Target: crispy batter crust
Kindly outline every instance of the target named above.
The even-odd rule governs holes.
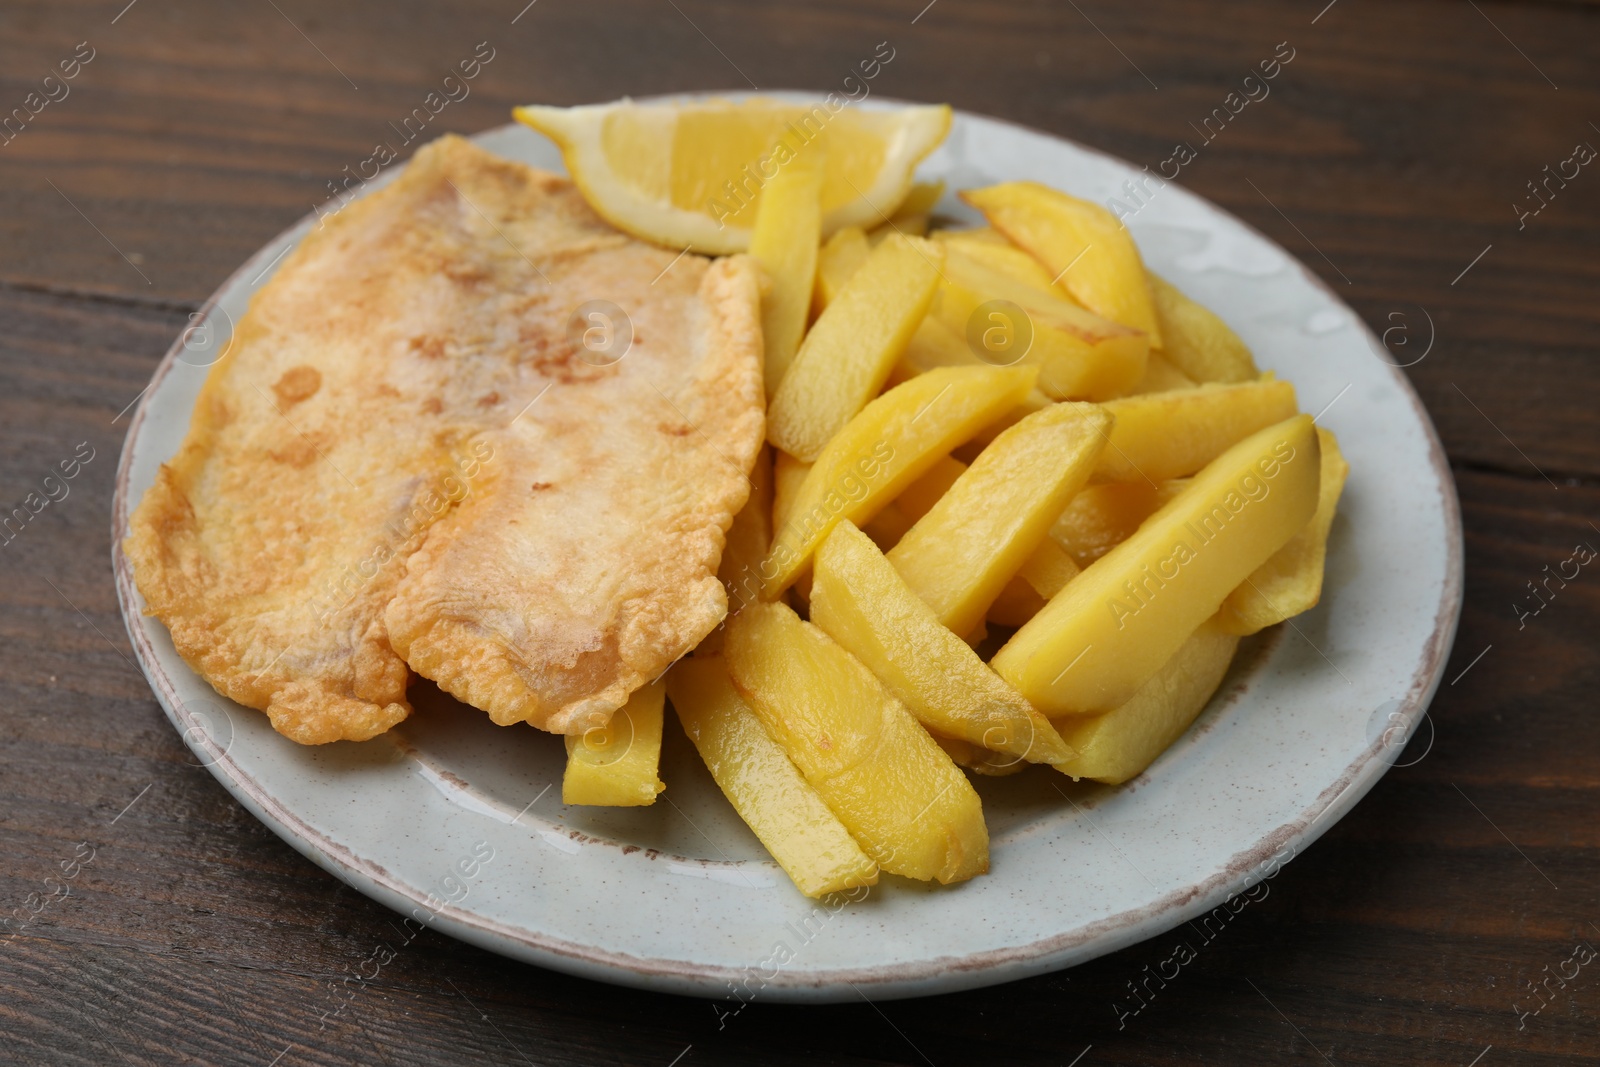
[[[630,315],[641,339],[608,376],[551,391],[512,426],[489,435],[494,447],[493,486],[433,527],[384,615],[392,642],[413,669],[506,726],[519,720],[563,734],[603,724],[633,691],[658,675],[722,621],[729,603],[716,576],[725,532],[749,493],[748,471],[763,434],[755,273],[739,258],[704,269],[697,302],[670,313],[636,300]],[[670,370],[651,353],[667,320],[679,313],[701,349],[697,358]],[[594,278],[596,292],[617,293],[630,287],[627,278]]]
[[[696,301],[667,309],[637,298],[628,311],[640,340],[608,376],[552,390],[512,426],[489,435],[497,458],[490,466],[491,485],[432,528],[384,614],[391,640],[413,669],[503,725],[524,720],[546,730],[575,733],[606,722],[633,690],[658,676],[713,629],[726,614],[726,594],[715,575],[728,526],[750,491],[747,475],[763,433],[757,282],[743,257],[717,262],[704,272]],[[632,263],[606,264],[590,279],[596,292],[615,293],[633,289]],[[682,333],[698,351],[687,361],[660,359],[655,347]]]
[[[746,261],[681,257],[619,235],[595,217],[566,180],[496,157],[452,136],[421,149],[394,184],[344,209],[307,237],[260,292],[201,391],[186,440],[134,513],[126,548],[149,613],[161,617],[184,659],[230,699],[265,710],[278,730],[302,744],[372,737],[407,716],[407,663],[505,722],[524,720],[555,730],[614,708],[717,624],[725,605],[713,574],[762,432],[759,317],[753,268]],[[586,360],[567,324],[574,307],[598,298],[625,308],[637,341],[621,361]]]

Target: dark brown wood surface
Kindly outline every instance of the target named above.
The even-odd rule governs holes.
[[[739,3],[734,0],[478,1],[11,0],[0,6],[0,112],[8,112],[86,41],[94,57],[0,152],[0,503],[7,511],[84,442],[94,452],[69,489],[0,552],[0,916],[34,905],[85,841],[95,858],[19,937],[0,946],[0,1062],[94,1064],[938,1064],[1523,1064],[1600,1063],[1600,965],[1579,970],[1536,1016],[1530,986],[1565,968],[1577,942],[1600,944],[1600,577],[1587,570],[1522,626],[1512,605],[1580,540],[1600,544],[1600,287],[1600,171],[1587,167],[1520,226],[1513,206],[1580,142],[1600,142],[1600,11],[1580,5],[1426,0],[1112,4],[1105,1]],[[874,91],[1006,117],[1152,166],[1282,41],[1296,50],[1268,99],[1248,108],[1180,178],[1300,255],[1376,328],[1433,321],[1434,348],[1410,371],[1453,460],[1466,523],[1467,602],[1455,651],[1427,728],[1398,768],[1120,1029],[1115,1005],[1168,951],[1161,938],[1057,975],[946,998],[814,1008],[756,1004],[721,1030],[711,1003],[611,988],[524,966],[427,932],[373,982],[341,1020],[319,1032],[310,1006],[391,931],[391,914],[303,861],[194,765],[133,665],[112,589],[108,537],[111,483],[131,403],[189,314],[249,254],[327,196],[326,188],[483,40],[496,51],[468,98],[445,109],[432,129],[470,132],[502,123],[517,102],[578,103],[688,89],[830,88],[885,39],[897,50]]]

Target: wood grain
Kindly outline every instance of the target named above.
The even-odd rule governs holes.
[[[1529,986],[1600,932],[1600,741],[1591,716],[1600,681],[1600,581],[1584,573],[1537,615],[1518,621],[1517,597],[1580,540],[1600,540],[1600,434],[1596,434],[1600,173],[1583,172],[1520,230],[1511,205],[1580,139],[1600,144],[1600,11],[1576,5],[1402,1],[1386,4],[1198,4],[837,2],[805,6],[641,0],[596,5],[507,2],[200,3],[19,0],[0,9],[0,111],[14,106],[85,39],[96,57],[0,154],[0,504],[16,503],[81,442],[95,451],[70,489],[0,551],[0,916],[41,890],[82,843],[96,851],[63,898],[0,950],[0,1063],[495,1063],[667,1065],[770,1063],[1287,1064],[1600,1063],[1600,973],[1586,970],[1518,1029]],[[884,39],[897,49],[876,93],[939,100],[1075,138],[1140,164],[1157,164],[1280,41],[1296,51],[1271,91],[1204,148],[1179,180],[1280,240],[1378,329],[1433,320],[1434,349],[1409,372],[1438,424],[1457,477],[1467,529],[1467,601],[1457,645],[1430,721],[1394,772],[1165,985],[1150,984],[1140,1010],[1129,992],[1169,957],[1180,930],[1068,972],[973,993],[909,1002],[805,1008],[757,1004],[722,1028],[710,1003],[609,988],[510,962],[428,932],[408,946],[344,1014],[320,1028],[333,985],[393,930],[391,914],[315,869],[254,820],[190,759],[133,664],[114,598],[107,541],[111,480],[131,403],[191,311],[249,254],[304,213],[480,41],[497,50],[466,99],[442,111],[429,133],[496,126],[515,102],[573,103],[692,89],[829,88]]]

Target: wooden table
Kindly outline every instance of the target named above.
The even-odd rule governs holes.
[[[1535,999],[1530,985],[1566,970],[1577,943],[1600,944],[1600,651],[1600,575],[1586,569],[1533,616],[1526,586],[1600,536],[1600,387],[1594,331],[1600,331],[1600,171],[1553,184],[1538,215],[1528,188],[1600,131],[1600,11],[1575,5],[1342,0],[1286,4],[881,2],[763,5],[695,0],[401,2],[13,0],[0,9],[0,108],[22,107],[31,90],[56,95],[0,151],[0,506],[19,504],[61,460],[91,455],[67,489],[0,551],[0,916],[93,848],[70,892],[0,951],[0,1063],[777,1064],[782,1063],[1330,1064],[1600,1063],[1600,964]],[[328,187],[483,41],[495,58],[431,129],[470,132],[501,123],[517,102],[578,103],[688,89],[830,88],[881,40],[896,50],[877,93],[952,104],[1068,136],[1153,166],[1283,41],[1295,56],[1278,79],[1184,171],[1180,181],[1258,226],[1315,269],[1408,359],[1433,346],[1410,370],[1453,460],[1467,527],[1467,606],[1431,727],[1356,810],[1281,874],[1199,959],[1120,1025],[1116,1006],[1166,952],[1159,939],[1061,974],[957,996],[815,1009],[757,1004],[720,1030],[712,1004],[597,985],[511,962],[429,933],[370,985],[345,1017],[321,1032],[307,1009],[391,931],[391,914],[300,859],[193,764],[133,664],[112,588],[108,540],[111,483],[131,404],[191,312],[249,253],[328,196]],[[77,77],[41,84],[64,60]]]

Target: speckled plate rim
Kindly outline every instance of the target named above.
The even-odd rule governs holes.
[[[1260,836],[1253,846],[1231,855],[1217,874],[1165,893],[1153,902],[1022,945],[906,963],[785,974],[761,989],[762,999],[822,1002],[851,998],[865,989],[876,999],[932,995],[995,984],[1068,967],[1155,936],[1212,909],[1270,874],[1274,857],[1298,854],[1355,805],[1395,761],[1394,744],[1388,735],[1375,738],[1303,811]],[[130,468],[149,402],[186,351],[180,336],[158,366],[132,420],[119,463],[113,500],[112,553],[119,602],[135,653],[165,713],[193,751],[237,800],[302,855],[364,894],[401,913],[424,905],[431,895],[310,825],[240,767],[182,702],[172,673],[140,625],[141,601],[122,545],[131,511]],[[436,909],[433,928],[485,949],[586,978],[676,994],[723,997],[750,969],[631,955],[522,929],[449,904]],[[1389,718],[1411,736],[1439,686],[1460,616],[1462,588],[1462,533],[1459,504],[1447,460],[1433,423],[1404,373],[1380,359],[1423,430],[1446,531],[1444,579],[1433,628],[1407,688]],[[192,321],[202,320],[244,277],[265,273],[317,221],[313,212],[280,234],[244,263],[209,298]],[[1377,338],[1320,278],[1260,231],[1179,185],[1176,196],[1194,200],[1282,254],[1310,285],[1348,313],[1373,353],[1383,349]],[[1063,143],[1123,168],[1131,164],[1073,141],[1007,121],[963,112],[961,118]],[[755,94],[674,94],[654,99],[669,100]],[[815,94],[768,92],[761,96],[815,100]],[[368,192],[394,179],[398,166],[369,184]],[[871,106],[891,106],[901,102],[876,97]],[[516,127],[509,125],[476,135],[484,138]]]

